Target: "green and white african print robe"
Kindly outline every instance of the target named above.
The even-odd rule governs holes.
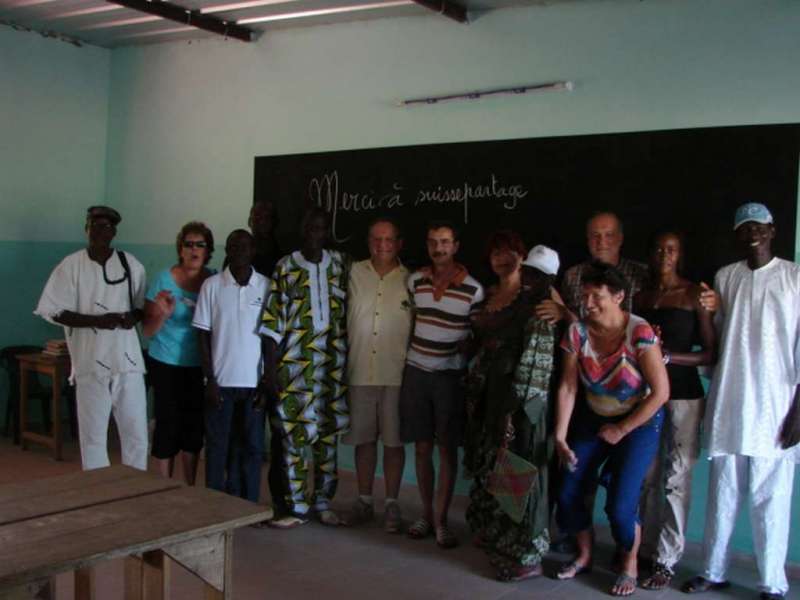
[[[325,250],[320,263],[313,263],[306,260],[299,250],[279,260],[271,281],[271,287],[263,313],[260,333],[275,340],[279,348],[278,378],[282,388],[276,413],[285,432],[297,446],[313,444],[320,435],[327,436],[343,433],[349,424],[344,381],[346,370],[347,339],[345,325],[346,311],[345,307],[349,262],[345,255],[337,251]]]

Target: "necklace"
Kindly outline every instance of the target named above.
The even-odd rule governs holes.
[[[656,309],[660,308],[661,302],[676,291],[680,291],[683,287],[682,285],[678,284],[673,286],[663,287],[659,286],[657,290],[657,294],[653,304],[653,308]]]
[[[491,296],[487,302],[486,307],[487,312],[492,313],[498,312],[504,309],[513,303],[519,295],[521,289],[521,285],[515,285],[508,294],[508,292],[501,294],[499,289]]]

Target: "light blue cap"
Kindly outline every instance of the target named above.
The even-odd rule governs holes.
[[[767,207],[760,203],[751,202],[742,205],[738,208],[735,214],[734,230],[744,223],[749,222],[754,222],[762,224],[773,224],[773,219],[772,215]]]

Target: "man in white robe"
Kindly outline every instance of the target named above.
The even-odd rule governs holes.
[[[798,385],[800,381],[800,266],[774,256],[771,247],[775,232],[772,216],[764,204],[748,203],[737,209],[734,227],[737,239],[746,253],[746,259],[720,269],[715,278],[719,307],[715,322],[720,338],[719,357],[709,393],[709,411],[705,421],[711,465],[704,545],[705,572],[685,584],[683,590],[692,593],[727,587],[726,574],[729,562],[729,545],[741,499],[746,498],[749,505],[755,555],[760,576],[761,600],[781,599],[789,589],[784,567],[788,546],[792,488],[795,464],[800,461],[800,411],[798,407]]]
[[[147,469],[147,444],[146,395],[143,375],[145,370],[138,334],[134,326],[142,319],[145,290],[145,269],[131,254],[113,250],[110,245],[121,217],[116,210],[102,206],[93,206],[87,212],[86,230],[88,239],[88,247],[65,257],[54,270],[46,284],[34,313],[53,323],[64,327],[72,365],[71,382],[75,385],[82,464],[84,470],[108,466],[107,435],[110,416],[112,409],[120,436],[123,464],[143,470]]]

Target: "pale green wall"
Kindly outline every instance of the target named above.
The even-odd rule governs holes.
[[[113,52],[107,174],[109,195],[128,212],[135,234],[154,244],[165,240],[189,216],[204,216],[216,231],[229,231],[242,223],[253,192],[253,156],[407,144],[688,127],[800,121],[800,4],[794,0],[610,0],[594,2],[575,2],[491,12],[466,27],[438,18],[392,19],[269,33],[253,45],[217,40],[122,49]],[[576,82],[575,92],[504,97],[402,109],[393,104],[402,98],[567,78]]]
[[[0,240],[43,241],[73,240],[81,235],[82,220],[75,207],[97,203],[104,199],[110,51],[89,46],[80,48],[37,35],[0,26],[0,205],[2,212],[0,223]]]
[[[253,157],[260,155],[441,142],[741,124],[800,122],[800,35],[800,4],[793,0],[606,0],[495,11],[464,27],[436,17],[372,21],[272,33],[252,44],[209,40],[113,50],[81,49],[0,28],[0,116],[3,134],[0,144],[0,193],[4,217],[0,225],[0,273],[5,281],[22,281],[19,292],[0,306],[4,319],[0,340],[29,341],[43,339],[53,331],[29,316],[51,264],[80,242],[83,207],[104,197],[124,212],[119,244],[137,253],[151,273],[171,261],[173,234],[184,221],[204,218],[220,236],[244,223],[252,197]],[[574,93],[517,96],[405,109],[393,104],[401,98],[569,78],[577,83]],[[698,465],[690,537],[699,540],[707,481],[707,463]],[[740,527],[734,545],[749,551],[748,531]],[[789,559],[800,563],[800,541],[794,541]],[[795,518],[800,510],[800,478],[795,493]],[[72,243],[32,244],[34,240]],[[342,464],[353,464],[345,451]],[[11,91],[6,81],[19,82]]]
[[[93,47],[79,48],[37,35],[0,26],[0,281],[5,282],[0,298],[0,347],[13,344],[36,343],[59,334],[58,330],[31,314],[44,281],[56,262],[82,238],[82,209],[104,199],[110,51]],[[0,410],[5,410],[6,382],[4,374],[0,374]]]
[[[800,52],[800,4],[794,1],[709,0],[621,1],[610,0],[497,11],[464,28],[444,19],[403,19],[357,23],[269,34],[250,47],[218,40],[117,50],[113,53],[107,176],[109,195],[125,210],[133,236],[154,244],[169,238],[187,218],[203,217],[220,235],[243,224],[252,195],[253,156],[410,144],[707,126],[800,121],[800,72],[795,65]],[[577,83],[574,93],[508,97],[409,109],[394,106],[401,98],[568,78]],[[700,540],[707,483],[707,462],[699,463],[690,538]],[[740,526],[734,543],[739,550],[751,549],[747,524]],[[343,448],[341,465],[352,468],[352,452]],[[790,560],[800,561],[800,543],[794,542]],[[796,490],[795,513],[800,509],[800,489]],[[406,475],[413,480],[411,455]]]
[[[54,330],[32,316],[31,312],[44,278],[67,246],[53,242],[81,239],[83,221],[78,208],[101,202],[104,198],[110,52],[94,47],[81,48],[0,26],[0,211],[0,274],[6,290],[0,296],[0,314],[4,318],[0,330],[0,346],[37,341]]]

